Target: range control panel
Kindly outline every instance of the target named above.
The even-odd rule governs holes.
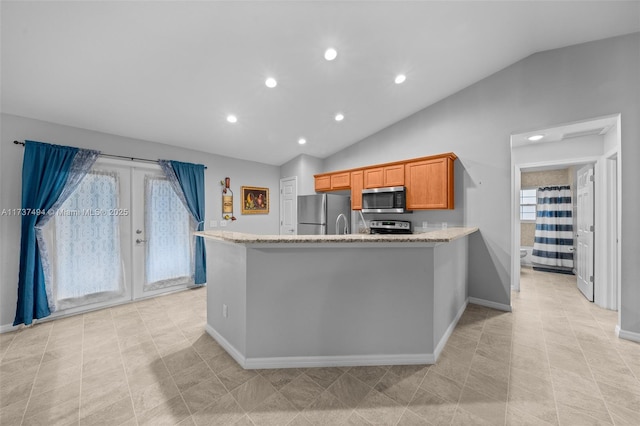
[[[379,233],[377,234],[385,233],[412,234],[412,225],[410,221],[390,220],[372,220],[370,223],[370,227],[371,233]]]

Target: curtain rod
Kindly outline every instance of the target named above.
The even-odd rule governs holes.
[[[134,161],[140,161],[154,163],[158,163],[158,160],[154,160],[134,157],[123,156],[119,155],[109,154],[100,153],[99,155],[105,157],[123,159]],[[24,141],[20,141],[14,140],[13,143],[17,145],[22,145],[24,147],[25,143]],[[203,168],[207,169],[207,165]]]

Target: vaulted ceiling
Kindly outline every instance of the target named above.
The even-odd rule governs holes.
[[[279,165],[302,153],[325,157],[464,88],[533,53],[604,38],[640,31],[640,3],[607,1],[486,1],[256,1],[58,2],[1,1],[1,106],[3,112],[112,134],[169,144],[233,157]],[[330,62],[323,55],[329,46],[336,49],[337,57]],[[277,79],[277,86],[271,89],[264,84],[268,76]],[[407,76],[403,84],[393,82],[398,74]],[[236,115],[237,123],[227,122],[228,115]],[[343,121],[334,120],[337,113],[343,114]]]

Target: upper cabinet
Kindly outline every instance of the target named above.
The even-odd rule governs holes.
[[[319,175],[315,175],[315,192],[322,192],[338,190],[347,190],[351,188],[350,179],[351,175],[349,171],[342,172],[330,173]]]
[[[368,189],[373,188],[397,186],[404,186],[405,182],[405,172],[404,163],[387,166],[375,167],[364,169],[364,188]]]
[[[363,178],[364,170],[358,170],[351,172],[351,206],[352,210],[362,210],[362,196],[363,182]]]
[[[455,155],[443,157],[406,163],[405,168],[405,178],[407,193],[406,208],[409,210],[432,209],[454,209],[454,167]]]
[[[322,192],[344,190],[351,190],[351,198],[352,210],[362,210],[362,189],[397,186],[406,186],[407,197],[406,210],[446,209],[454,209],[454,163],[457,157],[453,152],[432,156],[350,170],[333,172],[315,175],[315,191]]]

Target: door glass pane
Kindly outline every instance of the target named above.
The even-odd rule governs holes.
[[[146,248],[145,280],[144,287],[145,291],[177,285],[182,285],[193,281],[194,268],[193,255],[193,238],[192,233],[195,228],[192,223],[191,217],[166,178],[154,175],[146,175],[145,180],[145,212]]]
[[[53,292],[58,310],[105,300],[122,294],[124,291],[119,232],[120,222],[130,212],[119,209],[118,197],[119,193],[118,176],[116,172],[91,171],[84,178],[77,189],[64,203],[53,220]]]

